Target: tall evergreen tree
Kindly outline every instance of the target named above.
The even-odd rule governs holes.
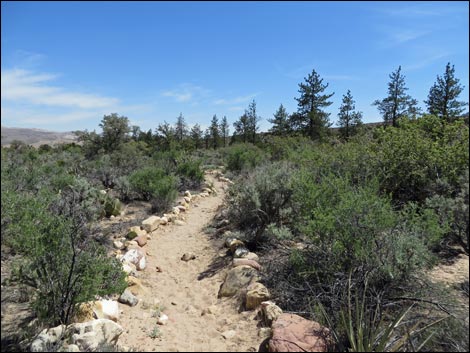
[[[443,77],[437,76],[437,80],[429,91],[428,100],[423,102],[427,105],[428,112],[446,120],[451,121],[460,116],[465,109],[464,108],[468,103],[457,101],[457,98],[463,90],[464,86],[459,85],[459,79],[455,78],[454,74],[455,72],[454,65],[451,66],[449,62],[446,66],[446,70]]]
[[[269,122],[273,125],[271,129],[269,131],[275,135],[279,135],[280,136],[285,135],[289,132],[290,128],[289,121],[289,116],[286,110],[283,106],[282,103],[276,112],[275,111],[274,118],[272,119],[268,119]]]
[[[340,133],[343,138],[347,139],[353,135],[357,132],[357,128],[362,124],[362,112],[355,112],[355,102],[349,89],[346,94],[347,95],[343,95],[342,104],[340,107],[340,110],[338,114],[338,123],[340,127]]]
[[[248,137],[252,143],[255,143],[256,139],[256,133],[257,133],[259,129],[259,125],[258,124],[261,119],[261,118],[258,114],[257,116],[256,108],[256,104],[255,100],[252,100],[252,101],[249,105],[248,109],[245,110],[245,115],[247,116],[248,124]]]
[[[397,126],[398,119],[405,116],[414,117],[418,114],[420,109],[417,106],[417,100],[406,94],[408,89],[405,85],[405,76],[401,72],[401,65],[397,70],[389,75],[391,80],[388,84],[388,96],[381,100],[374,101],[372,105],[376,105],[379,111],[382,115],[385,123],[389,124],[391,122],[393,126]]]
[[[219,128],[218,119],[216,115],[214,115],[212,119],[210,128],[210,133],[212,141],[212,146],[215,150],[218,146],[219,142]]]
[[[165,150],[169,150],[172,146],[176,137],[176,133],[175,130],[168,122],[164,121],[164,123],[158,125],[156,129],[156,135],[157,143],[161,148]]]
[[[235,129],[234,133],[234,137],[238,138],[239,136],[245,144],[248,141],[249,135],[249,129],[250,125],[249,123],[249,119],[246,113],[246,111],[238,120],[233,123],[234,129]]]
[[[226,116],[224,116],[220,124],[220,135],[223,141],[223,146],[226,147],[226,142],[229,135],[229,125]]]
[[[188,130],[183,116],[181,112],[179,116],[178,115],[177,121],[175,125],[175,133],[176,139],[180,142],[182,142],[185,137],[187,136]]]
[[[192,128],[190,132],[190,134],[193,144],[196,149],[198,149],[202,147],[203,139],[203,132],[199,124],[195,124]]]
[[[329,126],[331,126],[329,119],[330,114],[321,109],[329,106],[333,103],[328,100],[335,94],[321,94],[328,86],[328,84],[322,84],[323,80],[315,70],[310,73],[307,78],[304,78],[305,83],[300,83],[299,88],[300,98],[295,98],[298,102],[298,110],[297,114],[293,114],[291,119],[294,125],[313,139],[320,139],[327,134]]]
[[[204,133],[204,138],[205,148],[207,149],[209,148],[209,144],[211,137],[211,133],[210,128],[207,128]]]

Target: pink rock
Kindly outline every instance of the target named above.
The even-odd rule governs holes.
[[[245,265],[250,266],[254,268],[259,271],[261,270],[261,267],[257,261],[256,263],[256,261],[243,258],[234,258],[233,261],[233,267],[235,267]]]
[[[145,234],[141,234],[143,235],[139,235],[136,239],[135,237],[135,240],[138,244],[141,248],[142,247],[147,244],[147,235]]]
[[[305,319],[298,315],[283,313],[279,317],[272,325],[273,335],[269,342],[269,352],[326,352],[329,340],[329,330],[316,322]]]

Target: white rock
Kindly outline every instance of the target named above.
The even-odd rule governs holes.
[[[236,331],[234,330],[230,330],[223,332],[222,335],[225,339],[230,339],[234,337],[235,337],[236,333]]]
[[[100,319],[82,323],[78,323],[74,324],[69,327],[72,334],[71,338],[72,344],[76,344],[80,349],[80,351],[95,351],[96,349],[104,344],[116,344],[119,337],[123,332],[124,330],[120,325],[110,320],[104,319]]]
[[[137,269],[135,265],[126,261],[121,263],[123,264],[122,265],[123,271],[129,274],[135,273],[136,270],[137,272]]]
[[[176,215],[178,215],[180,213],[180,209],[177,207],[173,207],[172,209],[172,213]]]
[[[157,322],[157,324],[161,325],[165,325],[167,324],[169,319],[167,315],[165,314],[161,314],[158,319]]]
[[[151,216],[142,222],[142,226],[146,232],[147,231],[149,233],[153,231],[159,227],[161,219],[157,216]]]
[[[191,198],[187,196],[186,197],[185,195],[184,200],[186,203],[190,203],[191,202]]]
[[[175,206],[179,209],[180,212],[186,212],[186,210],[187,210],[185,206],[181,205],[177,205],[179,206]]]
[[[113,246],[117,249],[121,250],[122,249],[125,247],[123,243],[122,242],[117,240],[118,241],[114,241],[113,244]]]
[[[188,190],[184,192],[184,196],[186,197],[190,197],[191,199],[192,196],[189,190]]]
[[[144,252],[140,249],[136,248],[137,249],[132,249],[126,252],[126,253],[121,259],[122,262],[128,262],[133,264],[136,266],[137,270],[141,270],[145,269],[146,262],[145,260],[145,256]]]
[[[50,351],[50,347],[56,343],[62,336],[65,332],[66,325],[61,325],[54,328],[44,329],[31,344],[30,347],[31,352],[46,352]]]
[[[117,301],[102,299],[104,300],[95,301],[93,304],[93,311],[97,318],[100,319],[106,319],[111,320],[116,322],[118,320],[119,316],[119,306]]]
[[[165,216],[163,217],[161,217],[160,224],[162,225],[166,225],[169,221],[167,217]]]

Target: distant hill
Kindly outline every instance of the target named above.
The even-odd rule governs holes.
[[[51,145],[63,143],[67,143],[76,142],[77,140],[76,136],[71,132],[56,132],[39,129],[31,128],[14,128],[6,127],[2,125],[1,128],[1,146],[8,146],[12,141],[17,140],[21,141],[27,144],[37,147],[43,144],[47,144]]]

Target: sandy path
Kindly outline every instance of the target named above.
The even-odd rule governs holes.
[[[147,267],[139,276],[146,290],[138,296],[140,302],[134,307],[120,305],[122,312],[119,322],[124,328],[125,332],[119,337],[119,345],[126,346],[139,351],[257,351],[262,339],[258,335],[257,321],[253,311],[239,313],[236,299],[218,299],[217,294],[227,267],[212,273],[213,264],[220,261],[225,252],[209,240],[203,229],[213,218],[219,205],[222,205],[224,195],[223,184],[215,180],[210,174],[205,178],[213,181],[218,194],[199,199],[185,214],[186,224],[182,226],[173,225],[162,226],[152,233],[152,238],[145,247],[147,254]],[[157,318],[151,315],[159,307],[169,318],[169,322],[164,326],[156,325]],[[181,260],[181,256],[189,251],[196,255],[196,259],[186,262]],[[160,334],[158,338],[152,339],[148,334],[157,326]],[[222,334],[232,330],[236,332],[233,337],[224,338]],[[202,311],[210,307],[211,313],[202,315]],[[162,272],[155,270],[158,265]],[[210,276],[203,275],[211,272]]]

